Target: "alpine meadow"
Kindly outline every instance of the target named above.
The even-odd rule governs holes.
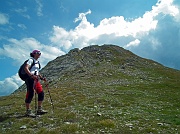
[[[154,61],[140,57],[125,49],[115,45],[107,44],[101,46],[97,45],[88,46],[80,50],[77,48],[71,50],[66,54],[58,57],[47,64],[40,72],[47,78],[48,84],[48,88],[42,81],[45,94],[45,100],[43,106],[48,112],[47,114],[36,117],[37,118],[24,117],[25,109],[24,102],[26,91],[25,84],[23,85],[12,94],[8,96],[0,97],[0,130],[2,134],[21,134],[19,133],[38,134],[142,134],[155,134],[159,133],[164,134],[179,134],[180,132],[180,71],[166,67]],[[34,110],[34,105],[35,95],[32,102],[32,110]]]

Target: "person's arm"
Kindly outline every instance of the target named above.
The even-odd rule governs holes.
[[[29,69],[30,67],[30,65],[26,64],[24,69],[25,71],[31,78],[36,79],[37,79],[37,76],[31,73]]]
[[[27,64],[26,64],[24,69],[25,71],[30,77],[34,75],[33,74],[32,75],[29,69],[31,67]]]
[[[46,78],[41,75],[39,71],[39,78],[42,80],[46,81]]]

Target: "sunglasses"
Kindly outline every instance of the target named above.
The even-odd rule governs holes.
[[[41,55],[41,52],[37,52],[33,53],[36,54]]]

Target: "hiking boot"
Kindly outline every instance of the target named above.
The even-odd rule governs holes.
[[[48,113],[45,109],[44,111],[41,106],[39,106],[37,111],[37,115],[40,115]]]
[[[25,114],[26,116],[31,117],[35,117],[35,115],[36,114],[32,113],[33,112],[29,109],[28,108]]]

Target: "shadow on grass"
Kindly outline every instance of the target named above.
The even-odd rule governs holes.
[[[11,113],[13,114],[1,115],[0,116],[0,122],[3,122],[9,119],[16,118],[17,119],[30,118],[37,118],[41,117],[37,115],[38,116],[28,116],[24,114],[15,114]]]
[[[0,122],[3,122],[11,118],[13,114],[9,114],[5,115],[0,115]]]

